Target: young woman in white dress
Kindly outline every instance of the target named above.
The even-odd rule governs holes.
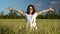
[[[27,8],[27,13],[25,13],[19,10],[14,9],[9,7],[9,8],[6,9],[11,10],[12,10],[21,14],[24,15],[26,22],[26,26],[28,30],[28,25],[32,31],[32,29],[33,29],[37,30],[36,19],[37,16],[45,12],[51,11],[55,11],[51,8],[44,10],[43,10],[39,12],[35,12],[35,7],[33,5],[29,5]]]

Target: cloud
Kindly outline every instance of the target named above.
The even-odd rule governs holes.
[[[1,3],[0,6],[3,6]]]
[[[59,6],[60,6],[60,1],[51,1],[50,3],[49,1],[50,7]]]
[[[13,4],[10,4],[10,6],[17,6],[19,5],[15,3],[11,3]]]
[[[13,6],[18,6],[18,4],[10,4]]]
[[[51,4],[60,4],[60,2],[56,1],[51,1]]]
[[[31,4],[33,5],[42,7],[42,4]]]

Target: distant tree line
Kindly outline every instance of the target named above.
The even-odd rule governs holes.
[[[59,9],[57,14],[57,11],[50,11],[45,13],[47,14],[42,15],[42,14],[38,16],[37,15],[37,19],[60,19],[60,11]],[[16,12],[12,11],[11,11],[7,14],[5,16],[3,10],[0,14],[0,19],[23,19],[24,18],[23,15],[18,15]]]

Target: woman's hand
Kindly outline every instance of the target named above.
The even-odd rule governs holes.
[[[18,10],[8,7],[7,10],[11,10],[15,12],[17,12],[21,14],[25,13],[21,11],[19,10]]]
[[[53,8],[49,8],[49,10],[54,11],[54,9]]]
[[[7,10],[14,10],[10,7],[8,7]]]
[[[37,12],[37,15],[39,15],[45,12],[51,11],[55,11],[54,10],[53,8],[48,8],[50,9],[43,10],[39,12]]]

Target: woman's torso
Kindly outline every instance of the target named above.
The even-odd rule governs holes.
[[[32,15],[26,14],[27,13],[24,14],[26,22],[29,23],[35,23],[36,21],[36,17],[37,17],[36,13]]]

